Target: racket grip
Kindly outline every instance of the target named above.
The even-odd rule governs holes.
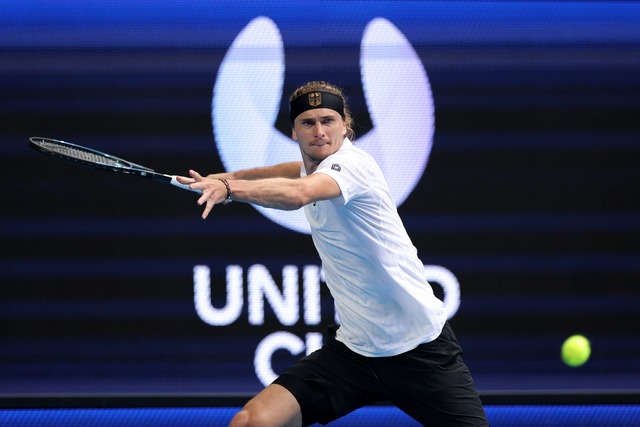
[[[188,184],[183,184],[177,181],[177,180],[175,175],[171,177],[171,179],[170,184],[185,190],[201,193],[201,190],[197,189],[191,189]]]

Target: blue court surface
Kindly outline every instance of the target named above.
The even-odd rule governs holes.
[[[113,426],[169,426],[173,427],[178,426],[226,426],[239,408],[229,407],[201,408],[120,408],[6,409],[0,410],[0,425],[15,427],[31,426],[35,427],[82,426],[102,427]],[[624,404],[608,404],[606,405],[487,405],[486,410],[490,423],[493,427],[506,426],[530,427],[562,426],[566,427],[577,426],[604,426],[628,427],[640,425],[640,405]],[[420,425],[395,408],[384,406],[376,406],[361,409],[329,425],[332,426],[415,426]]]

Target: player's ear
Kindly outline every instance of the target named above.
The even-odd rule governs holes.
[[[292,128],[292,139],[297,141],[298,140],[296,130],[295,132],[295,128]]]

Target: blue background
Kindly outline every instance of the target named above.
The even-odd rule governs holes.
[[[326,1],[316,2],[106,1],[4,1],[0,13],[0,153],[6,165],[0,214],[0,395],[157,393],[253,393],[261,388],[253,370],[253,353],[260,339],[276,330],[323,332],[326,324],[311,328],[301,324],[284,328],[271,317],[262,327],[250,326],[246,320],[222,330],[203,324],[194,311],[192,269],[197,263],[211,266],[213,283],[223,283],[225,266],[265,264],[276,278],[284,265],[318,264],[310,238],[277,226],[246,205],[236,204],[217,209],[213,218],[202,223],[193,195],[134,178],[113,175],[55,162],[27,149],[28,136],[50,136],[97,148],[163,171],[182,174],[190,168],[211,172],[222,170],[211,130],[211,97],[217,69],[231,42],[250,20],[263,14],[272,18],[282,32],[286,56],[285,95],[307,80],[326,79],[346,88],[361,136],[372,127],[363,97],[358,66],[359,44],[365,24],[379,15],[393,22],[415,47],[430,78],[436,113],[434,147],[424,177],[399,211],[424,263],[448,267],[461,282],[462,304],[452,322],[481,393],[638,390],[640,382],[640,289],[640,205],[638,196],[640,144],[640,5],[635,2],[514,2]],[[592,339],[592,359],[580,368],[567,368],[558,357],[563,339],[578,332]],[[288,132],[285,109],[275,125],[283,134]],[[279,353],[275,365],[285,367],[296,358]]]

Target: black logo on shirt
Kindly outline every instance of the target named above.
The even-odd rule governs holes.
[[[331,167],[331,169],[336,171],[339,172],[341,171],[341,167],[337,164],[333,164]]]

